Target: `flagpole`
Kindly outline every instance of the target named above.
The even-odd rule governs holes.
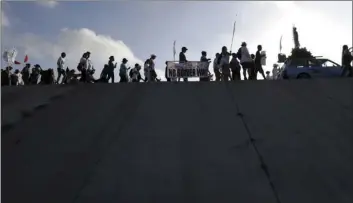
[[[232,47],[234,38],[236,23],[236,21],[234,21],[233,28],[232,41],[231,40],[230,53],[232,51]],[[237,18],[237,13],[236,16]]]
[[[176,51],[175,47],[176,43],[176,40],[174,40],[173,47],[173,58],[175,63],[175,57]]]

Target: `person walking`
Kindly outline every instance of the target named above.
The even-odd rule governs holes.
[[[218,64],[218,58],[220,57],[220,53],[216,53],[215,56],[215,58],[213,62],[213,68],[215,75],[215,81],[221,81],[221,77],[220,66]]]
[[[120,83],[127,83],[128,81],[128,70],[131,68],[127,68],[126,63],[127,65],[128,60],[125,58],[123,58],[122,63],[120,67],[119,73],[120,79]]]
[[[106,68],[107,73],[106,71],[107,77],[107,81],[108,83],[111,78],[112,83],[115,83],[114,72],[115,69],[117,65],[117,63],[113,64],[115,63],[113,63],[115,60],[114,56],[110,56],[109,58],[107,70]]]
[[[254,76],[256,81],[257,77],[257,74],[258,72],[262,75],[263,79],[266,79],[263,68],[261,62],[262,58],[265,57],[265,56],[261,54],[262,48],[262,46],[260,45],[257,46],[257,51],[255,55],[255,71]]]
[[[57,79],[55,83],[58,84],[59,84],[59,81],[63,75],[63,79],[61,83],[63,83],[64,79],[66,75],[65,68],[65,61],[66,53],[64,52],[63,51],[57,61],[57,70],[58,74]]]
[[[238,49],[237,56],[239,59],[243,69],[243,74],[244,80],[247,80],[247,76],[246,74],[252,66],[253,64],[253,60],[252,60],[248,50],[246,42],[244,42],[240,45],[242,46]],[[249,73],[248,74],[249,76]]]
[[[353,57],[349,50],[348,46],[347,45],[343,45],[342,52],[342,62],[343,70],[341,76],[343,77],[347,75],[349,77],[353,77],[353,72],[352,68],[351,63],[353,59]],[[348,71],[348,75],[347,73]]]
[[[228,52],[226,46],[224,46],[223,45],[222,50],[220,57],[218,59],[218,64],[220,65],[222,73],[222,80],[225,81],[229,81],[230,77],[231,79],[230,72],[230,57],[231,53]]]
[[[232,53],[232,59],[230,63],[230,68],[232,72],[232,79],[233,81],[240,80],[241,80],[240,70],[241,70],[240,62],[238,61],[236,53]]]
[[[182,49],[179,55],[179,63],[186,63],[188,62],[186,58],[185,53],[186,53],[188,49],[186,47],[182,47]],[[184,77],[183,80],[184,82],[188,82],[188,78],[186,77]],[[178,83],[180,80],[180,78],[178,78]]]
[[[209,64],[211,60],[212,59],[207,58],[207,53],[206,51],[202,51],[201,54],[200,62],[206,63]],[[200,76],[199,81],[210,81],[210,77],[209,76],[210,74],[208,69],[207,67],[207,76],[201,77]],[[208,67],[208,65],[206,66]]]

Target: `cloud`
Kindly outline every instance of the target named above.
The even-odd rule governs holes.
[[[4,11],[2,11],[1,14],[1,26],[6,27],[8,27],[10,24],[8,17],[6,16]]]
[[[45,7],[52,8],[56,7],[58,4],[58,2],[53,0],[37,0],[36,2],[40,5]]]
[[[99,76],[103,67],[108,61],[109,56],[113,55],[119,66],[123,58],[127,58],[129,60],[128,64],[132,67],[135,63],[144,64],[141,60],[135,57],[133,53],[127,45],[125,45],[123,41],[117,40],[105,35],[100,35],[89,29],[84,28],[78,29],[68,29],[66,28],[61,30],[55,41],[48,41],[42,36],[30,33],[13,36],[10,40],[11,45],[15,46],[21,52],[28,54],[31,63],[36,63],[43,64],[43,68],[52,68],[56,69],[56,61],[60,55],[61,52],[66,52],[67,56],[66,60],[66,64],[71,69],[76,69],[79,60],[84,52],[89,51],[91,52],[91,59],[96,70],[96,77]],[[114,72],[117,74],[118,70]]]

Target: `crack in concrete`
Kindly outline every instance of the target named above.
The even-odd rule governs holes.
[[[231,101],[235,104],[236,110],[236,116],[240,118],[243,124],[249,138],[250,142],[254,149],[257,155],[261,165],[261,169],[263,170],[269,183],[271,189],[275,197],[277,203],[281,203],[278,192],[273,182],[267,165],[263,157],[258,149],[256,145],[256,139],[254,139],[248,126],[245,120],[244,115],[245,114],[241,113],[239,106],[237,102],[234,97],[234,95],[231,90],[229,85],[228,82],[225,82],[225,84],[226,88],[230,95],[231,99]]]

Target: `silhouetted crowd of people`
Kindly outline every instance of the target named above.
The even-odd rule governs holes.
[[[110,56],[107,65],[106,63],[98,79],[94,78],[95,70],[90,59],[91,53],[86,51],[81,58],[76,69],[69,69],[65,64],[66,53],[62,52],[57,61],[57,77],[55,80],[54,69],[43,70],[40,65],[36,64],[31,69],[31,64],[27,63],[22,71],[16,70],[12,72],[13,68],[9,66],[1,70],[1,85],[6,86],[46,84],[75,84],[80,82],[87,83],[115,83],[115,70],[117,67],[114,56]],[[241,80],[241,70],[243,71],[243,80],[256,80],[259,73],[264,80],[275,79],[279,72],[278,64],[274,64],[271,76],[269,71],[264,72],[262,65],[264,60],[266,60],[266,54],[262,50],[262,46],[258,44],[256,54],[250,54],[246,44],[244,41],[236,53],[228,52],[227,47],[223,46],[220,53],[216,54],[213,63],[214,76],[208,71],[208,75],[199,78],[199,81],[212,81],[215,76],[215,81],[234,81]],[[128,59],[123,58],[119,69],[120,83],[137,82],[159,82],[155,68],[155,63],[156,55],[153,54],[143,63],[143,78],[140,72],[142,68],[137,62],[133,68],[127,66]],[[352,56],[347,45],[344,44],[342,54],[342,64],[344,69],[342,74],[353,75],[351,66]],[[179,57],[179,63],[184,63],[188,62],[186,57],[187,47],[182,47]],[[200,62],[212,63],[210,58],[207,58],[207,52],[202,50],[201,55]],[[165,77],[168,82],[176,81],[180,81],[181,78],[169,78],[167,73],[168,65],[166,61]],[[184,77],[182,81],[187,82],[188,78]]]

